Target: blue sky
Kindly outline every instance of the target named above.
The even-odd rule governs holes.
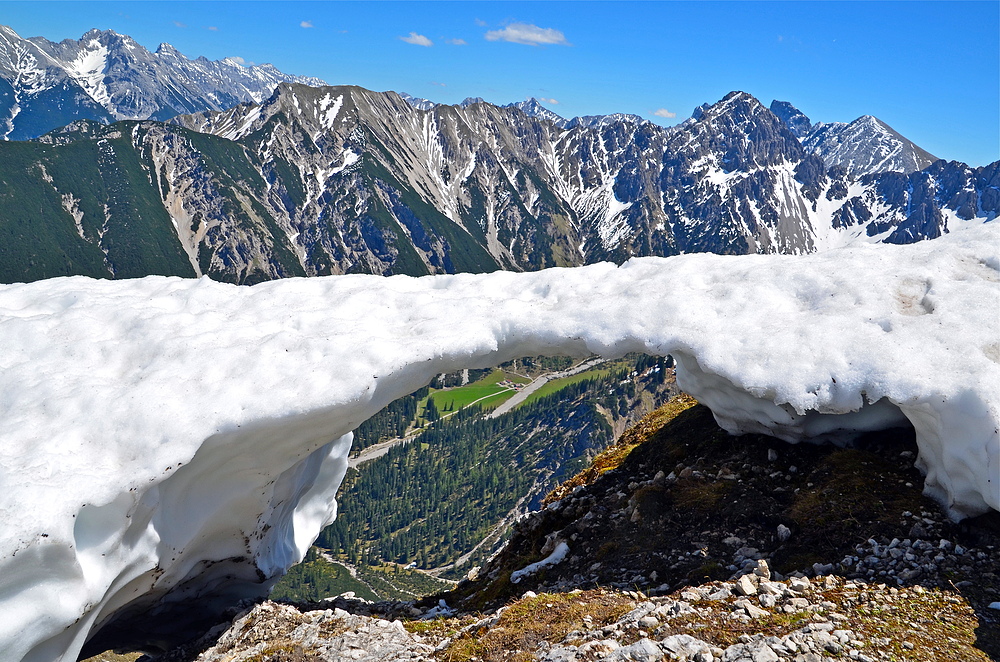
[[[286,72],[319,77],[332,84],[353,84],[376,90],[393,89],[451,104],[473,95],[504,104],[535,96],[563,117],[628,111],[668,125],[683,121],[698,104],[717,101],[731,90],[746,90],[768,105],[773,98],[790,101],[815,121],[850,121],[864,114],[875,115],[934,155],[979,166],[1000,159],[1000,2],[269,2],[87,2],[0,2],[0,20],[24,37],[77,38],[92,27],[126,33],[151,50],[166,41],[189,57],[242,57],[246,62],[271,63]]]

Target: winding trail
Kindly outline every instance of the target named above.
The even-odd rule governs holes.
[[[375,444],[364,449],[355,457],[349,457],[348,462],[349,468],[355,469],[361,465],[370,461],[386,455],[391,448],[397,445],[409,442],[415,438],[419,432],[400,438],[395,438]]]
[[[589,369],[607,360],[602,358],[595,358],[570,368],[564,371],[546,374],[538,377],[519,391],[515,395],[492,411],[487,417],[493,419],[510,411],[522,403],[533,393],[550,381],[570,376]]]

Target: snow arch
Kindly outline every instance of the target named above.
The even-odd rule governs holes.
[[[837,430],[882,427],[904,415],[915,427],[927,488],[957,517],[1000,508],[1000,365],[1000,226],[989,225],[910,246],[863,246],[807,256],[687,256],[537,272],[416,278],[355,276],[289,280],[248,287],[162,277],[116,282],[69,278],[0,287],[0,510],[6,524],[0,536],[0,659],[42,661],[72,658],[100,626],[194,598],[205,607],[254,591],[297,559],[337,509],[332,499],[345,470],[351,430],[386,404],[424,385],[440,372],[491,365],[521,356],[554,354],[618,356],[632,350],[676,357],[680,386],[712,408],[718,421],[731,432],[764,431],[792,441]]]

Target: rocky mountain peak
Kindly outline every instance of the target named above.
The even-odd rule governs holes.
[[[565,126],[567,122],[563,117],[543,106],[536,98],[533,97],[527,100],[506,105],[505,107],[512,108],[518,108],[529,117],[550,121],[559,126]]]
[[[911,173],[925,168],[939,159],[903,136],[882,120],[870,115],[864,115],[847,124],[839,122],[815,124],[807,135],[802,137],[802,143],[806,150],[821,157],[828,167],[839,166],[851,175],[856,176],[881,172],[896,172]]]
[[[87,32],[78,40],[66,39],[59,43],[82,51],[91,50],[97,47],[103,47],[113,51],[135,51],[139,55],[150,55],[147,49],[136,42],[129,36],[120,34],[112,30],[102,30],[94,28]]]
[[[168,43],[164,42],[160,44],[155,52],[156,55],[180,56],[182,54],[175,47]]]
[[[715,104],[700,106],[694,113],[692,119],[680,125],[683,132],[690,135],[701,148],[694,148],[692,142],[687,143],[700,154],[711,152],[718,154],[718,161],[727,171],[746,170],[789,162],[800,162],[805,155],[797,138],[785,124],[754,97],[746,92],[734,91]]]
[[[413,96],[404,92],[398,92],[397,94],[411,106],[420,110],[430,110],[440,104],[427,99]]]
[[[710,117],[717,117],[728,116],[744,120],[763,116],[766,110],[765,106],[751,94],[740,91],[733,91],[726,95],[723,99],[706,109],[705,114]]]
[[[81,36],[80,42],[86,41],[92,39],[111,39],[113,36],[122,37],[112,30],[101,30],[97,28],[92,28]],[[63,42],[78,43],[71,39],[63,40]]]
[[[838,168],[855,177],[881,172],[900,172],[909,173],[925,168],[937,160],[935,156],[927,152],[904,137],[883,121],[871,115],[864,115],[849,123],[838,122],[813,124],[805,114],[788,102],[775,100],[771,104],[770,109],[802,143],[807,153],[819,156],[828,168]]]
[[[797,138],[801,139],[808,134],[812,127],[812,123],[804,113],[790,103],[786,101],[773,100],[769,108],[776,116],[783,121]]]
[[[764,114],[771,115],[763,105],[752,95],[742,92],[731,92],[721,100],[713,104],[704,104],[696,109],[691,118],[697,123],[722,129],[734,129],[740,126],[748,126],[762,119],[768,125],[781,124],[773,115],[769,118]]]
[[[536,98],[532,97],[527,100],[513,104],[512,105],[521,109],[526,112],[538,113],[547,110]]]

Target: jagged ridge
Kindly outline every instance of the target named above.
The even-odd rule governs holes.
[[[90,30],[78,40],[68,39],[55,43],[41,37],[23,39],[11,28],[0,25],[0,138],[11,140],[30,139],[81,118],[103,122],[125,119],[166,119],[181,113],[225,109],[242,102],[261,102],[269,96],[278,82],[290,81],[314,85],[324,84],[320,79],[284,74],[270,64],[245,66],[238,57],[212,61],[204,57],[188,59],[172,46],[164,42],[153,54],[129,37],[110,30]]]

